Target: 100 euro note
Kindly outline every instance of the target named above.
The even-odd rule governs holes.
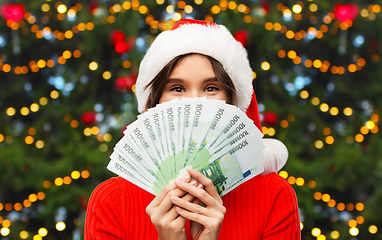
[[[153,144],[149,142],[143,133],[145,132],[145,129],[141,126],[139,121],[134,121],[124,132],[124,136],[122,139],[124,143],[127,140],[134,144],[134,146],[137,151],[142,157],[149,167],[155,174],[159,181],[158,186],[159,184],[166,185],[166,180],[160,168],[160,157],[156,154],[157,152],[153,150],[154,148]]]
[[[142,128],[144,128],[143,134],[144,134],[147,140],[151,142],[150,146],[154,152],[155,150],[159,156],[158,163],[161,171],[167,183],[170,179],[170,171],[169,166],[166,166],[167,159],[169,158],[168,150],[166,149],[167,145],[166,142],[167,142],[166,138],[165,129],[162,129],[162,118],[157,108],[152,108],[143,114],[139,115],[137,121],[141,123]]]
[[[111,158],[108,169],[149,192],[156,195],[167,185],[177,178],[187,173],[186,169],[190,167],[201,172],[208,177],[212,179],[219,194],[223,195],[243,182],[258,174],[262,171],[262,134],[246,116],[241,110],[231,105],[226,104],[222,101],[193,98],[179,100],[163,103],[138,116],[138,120],[129,125],[124,132],[125,136],[117,143]],[[130,149],[133,149],[133,155],[129,154]],[[200,113],[196,113],[199,107]]]
[[[240,142],[236,147],[227,153],[219,157],[215,160],[205,167],[198,170],[203,174],[211,179],[219,195],[222,196],[226,194],[244,182],[263,172],[263,167],[262,163],[264,159],[263,155],[257,156],[252,154],[257,154],[258,149],[254,150],[253,147],[257,144],[254,144],[250,138]],[[257,158],[257,161],[254,161],[254,158]]]
[[[174,150],[174,146],[172,138],[172,132],[174,127],[172,122],[171,126],[168,124],[169,120],[168,121],[169,116],[167,115],[169,104],[174,104],[175,100],[170,102],[166,102],[158,105],[150,111],[147,115],[153,116],[157,119],[156,122],[155,129],[160,140],[161,148],[164,154],[164,158],[160,166],[165,177],[168,183],[174,180],[176,176],[175,167]]]
[[[140,125],[139,132],[143,135],[138,138],[142,144],[140,144],[141,148],[146,147],[145,151],[149,153],[152,161],[155,161],[156,165],[163,176],[167,184],[175,180],[178,176],[178,171],[176,171],[175,153],[181,147],[178,147],[179,124],[180,106],[177,108],[177,100],[172,100],[172,101],[157,105],[157,107],[153,108],[146,112],[138,116],[138,120],[135,122],[139,122]],[[132,125],[127,128],[137,128],[137,126]],[[132,132],[127,129],[124,131],[127,133]]]
[[[208,134],[203,133],[204,139],[198,150],[193,150],[199,153],[196,157],[187,162],[188,167],[194,168],[212,179],[217,190],[221,194],[225,194],[239,184],[250,179],[263,171],[263,167],[262,163],[264,158],[262,153],[264,146],[261,140],[263,135],[246,115],[240,110],[230,105],[224,104],[218,104],[216,110],[212,112],[214,117],[210,124]]]
[[[202,153],[199,150],[205,142],[206,135],[210,129],[213,117],[218,113],[217,109],[221,104],[226,105],[224,101],[218,100],[210,100],[206,101],[205,99],[196,99],[196,105],[194,113],[193,112],[194,116],[192,124],[192,128],[189,145],[189,153],[186,160],[187,165],[191,164],[197,155]]]
[[[226,104],[220,102],[213,111],[203,112],[207,115],[202,116],[201,118],[209,120],[204,124],[208,123],[208,127],[201,128],[196,131],[192,130],[193,133],[197,133],[200,137],[194,145],[195,149],[192,149],[192,154],[197,153],[187,160],[186,166],[195,168],[199,168],[203,167],[213,160],[214,157],[224,154],[233,148],[237,140],[237,135],[241,138],[245,137],[250,138],[255,138],[260,145],[262,143],[261,139],[263,135],[255,126],[251,120],[239,109],[230,105]],[[210,100],[207,100],[207,103],[214,103]],[[213,119],[210,118],[212,114]],[[201,130],[205,129],[204,132]],[[233,143],[232,141],[236,139]]]
[[[107,169],[116,174],[121,176],[132,183],[149,192],[155,194],[153,193],[157,191],[158,190],[154,191],[154,185],[153,182],[156,181],[146,176],[141,172],[140,172],[138,167],[134,167],[132,163],[125,158],[122,154],[117,153],[117,151],[114,151],[110,156],[110,161],[108,165],[107,164]]]
[[[134,121],[124,132],[124,135],[121,139],[115,146],[114,151],[118,153],[124,157],[134,166],[138,169],[142,170],[141,173],[143,172],[145,177],[149,180],[151,180],[152,186],[151,193],[156,194],[160,192],[167,184],[167,182],[158,166],[158,163],[156,158],[150,155],[152,153],[147,149],[151,149],[149,144],[147,142],[143,137],[143,134],[139,133],[142,131],[138,121]]]

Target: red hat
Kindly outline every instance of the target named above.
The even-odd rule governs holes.
[[[160,33],[154,41],[140,64],[139,73],[136,84],[136,94],[138,102],[138,109],[140,112],[144,111],[145,107],[151,88],[145,89],[146,85],[160,72],[167,63],[177,56],[189,53],[198,53],[209,56],[220,62],[227,73],[235,85],[237,105],[244,113],[250,104],[253,91],[252,81],[253,75],[249,62],[246,49],[236,40],[225,26],[210,22],[187,19],[182,19],[175,24],[171,30]]]
[[[141,62],[138,76],[136,84],[136,95],[138,102],[138,110],[143,113],[152,87],[145,89],[146,85],[160,72],[167,63],[177,56],[189,53],[198,53],[209,56],[220,62],[234,84],[237,103],[237,107],[246,112],[248,117],[253,120],[258,129],[262,132],[258,107],[255,94],[252,83],[253,75],[248,58],[247,52],[241,43],[236,40],[225,26],[210,22],[190,19],[180,19],[169,31],[165,31],[158,35]],[[277,140],[273,139],[263,139],[266,148],[263,152],[265,156],[264,167],[264,172],[267,173],[279,170],[285,163],[288,156],[288,152],[284,144]]]

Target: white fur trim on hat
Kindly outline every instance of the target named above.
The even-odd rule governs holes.
[[[274,172],[278,172],[286,163],[288,156],[288,151],[286,147],[281,141],[274,139],[264,139],[263,137],[263,142],[265,146],[265,148],[263,152],[265,159],[263,163],[264,170],[263,174],[268,174]]]
[[[253,91],[252,80],[252,72],[247,55],[247,52],[240,42],[236,40],[225,26],[221,25],[212,25],[192,24],[184,24],[178,28],[160,33],[156,38],[141,62],[138,76],[136,84],[136,94],[138,102],[138,111],[143,112],[149,95],[151,91],[151,87],[145,90],[146,85],[162,70],[164,66],[174,58],[180,55],[190,53],[200,53],[212,57],[221,63],[232,80],[236,90],[236,95],[237,105],[241,110],[245,112],[250,103]]]

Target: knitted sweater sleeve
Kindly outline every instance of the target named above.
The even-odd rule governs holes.
[[[268,184],[270,191],[268,193],[273,201],[273,204],[267,205],[269,213],[267,223],[263,235],[262,240],[286,239],[297,240],[301,240],[300,224],[298,208],[296,195],[291,185],[286,181],[277,175],[275,174],[269,179]]]
[[[124,204],[121,204],[121,198],[123,198],[123,194],[116,178],[111,178],[97,186],[90,197],[87,209],[85,224],[84,239],[87,240],[102,240],[106,239],[110,240],[117,239],[127,239],[126,234],[121,225],[122,225],[123,218],[120,214],[125,214]]]
[[[220,231],[219,240],[233,239],[274,240],[301,240],[299,215],[296,195],[293,188],[286,180],[275,173],[265,175],[259,175],[242,184],[227,194],[222,199],[227,211]]]

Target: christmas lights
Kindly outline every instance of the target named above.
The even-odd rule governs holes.
[[[195,0],[195,4],[188,5],[185,1],[178,1],[176,5],[170,5],[165,9],[172,18],[163,20],[155,19],[153,12],[147,5],[141,5],[140,1],[132,0],[110,6],[104,15],[96,6],[92,11],[93,16],[99,16],[88,22],[73,23],[67,30],[51,28],[43,24],[53,20],[66,21],[79,16],[83,8],[81,4],[76,4],[72,7],[59,3],[54,4],[49,2],[41,5],[41,9],[46,15],[39,19],[30,12],[23,13],[25,21],[7,19],[6,24],[12,31],[18,31],[25,36],[32,34],[38,40],[50,37],[63,42],[69,42],[85,31],[94,31],[97,23],[108,24],[115,24],[118,20],[119,15],[131,10],[143,15],[144,23],[151,28],[152,32],[168,30],[178,19],[195,13],[203,1]],[[335,18],[335,13],[329,13],[322,18],[323,25],[316,24],[303,30],[288,29],[281,21],[273,23],[258,20],[270,12],[269,6],[249,6],[231,1],[221,1],[210,7],[205,18],[211,22],[226,11],[241,15],[242,21],[247,24],[259,24],[269,31],[273,30],[292,41],[306,41],[310,38],[322,39],[325,37],[338,35],[339,31],[344,31],[353,27],[353,23],[347,19],[340,23]],[[351,63],[339,64],[318,58],[302,56],[298,49],[287,50],[285,46],[279,46],[277,54],[278,58],[289,58],[295,65],[336,76],[355,73],[365,70],[366,65],[379,61],[379,53],[373,53],[369,59],[355,56]],[[61,55],[57,59],[50,58],[31,60],[25,65],[15,65],[10,61],[1,60],[10,58],[4,54],[0,59],[0,71],[5,74],[23,75],[40,72],[45,69],[59,67],[70,63],[68,59],[85,57],[81,49],[73,50],[63,50]],[[348,143],[362,143],[370,132],[376,134],[379,130],[379,112],[374,112],[354,136],[341,136],[334,137],[331,129],[327,127],[316,130],[324,135],[322,139],[318,139],[310,143],[318,149],[324,148],[325,144],[334,146],[340,138],[347,139]],[[320,9],[318,5],[314,3],[305,4],[297,3],[290,8],[280,3],[277,8],[282,18],[301,21],[307,17],[312,24],[320,19],[315,16]],[[307,100],[321,112],[329,114],[334,117],[345,116],[349,118],[354,117],[354,110],[350,107],[342,107],[329,105],[322,96],[318,97],[306,90],[302,90],[298,93],[302,100]],[[85,136],[95,136],[99,143],[98,150],[105,153],[108,149],[108,145],[104,143],[112,140],[111,134],[102,132],[100,127],[95,122],[81,129],[79,121],[66,114],[63,119],[74,129]],[[6,106],[5,115],[10,118],[20,115],[27,117],[34,113],[42,111],[47,102],[60,99],[60,91],[52,90],[37,103],[32,103],[28,106],[18,107]],[[324,202],[330,207],[339,211],[360,212],[364,211],[364,203],[346,203],[338,202],[327,193],[316,192],[312,197],[317,200]],[[0,211],[20,211],[38,201],[47,198],[44,192],[30,193],[28,197],[18,203],[0,203]],[[52,182],[47,180],[43,182],[43,188],[49,188],[54,184],[58,186],[68,185],[81,176],[85,179],[89,178],[88,172],[73,171],[71,176],[58,177]],[[37,128],[28,128],[28,135],[22,137],[22,141],[28,145],[35,144],[37,149],[45,149],[47,140],[36,138]],[[288,172],[282,171],[278,173],[285,178],[290,184],[302,187],[307,186],[311,189],[316,188],[316,182],[312,180],[308,181],[301,177],[288,176]],[[103,80],[111,80],[117,76],[114,72],[104,69],[99,60],[88,61],[88,70],[93,71],[101,70]],[[360,10],[359,15],[364,19],[374,21],[381,10],[380,6],[376,4]],[[358,225],[362,224],[365,220],[363,216],[359,216],[348,221],[350,235],[355,236],[359,235]],[[312,236],[322,239],[326,236],[335,239],[339,238],[339,231],[334,230],[324,235],[320,229],[312,228]],[[298,114],[293,112],[287,118],[279,120],[279,126],[285,130],[293,125]],[[1,218],[1,235],[8,236],[11,226],[10,220]],[[3,132],[0,136],[0,143],[10,144],[19,137]],[[267,61],[262,60],[260,67],[263,71],[271,71],[274,65],[271,60]],[[137,63],[132,60],[123,59],[118,64],[127,70]],[[277,126],[267,127],[263,126],[264,135],[272,136],[276,135]],[[56,227],[58,231],[63,231],[67,228],[64,222],[58,222]],[[378,230],[377,226],[371,224],[367,230],[372,234],[376,234]],[[31,234],[25,231],[20,231],[20,238],[25,239]],[[130,83],[123,83],[125,88],[133,90],[134,86]],[[37,236],[45,237],[47,233],[40,229]],[[156,0],[157,5],[165,4],[164,0]],[[124,54],[126,49],[121,49],[120,53]],[[254,78],[262,71],[254,73]]]

